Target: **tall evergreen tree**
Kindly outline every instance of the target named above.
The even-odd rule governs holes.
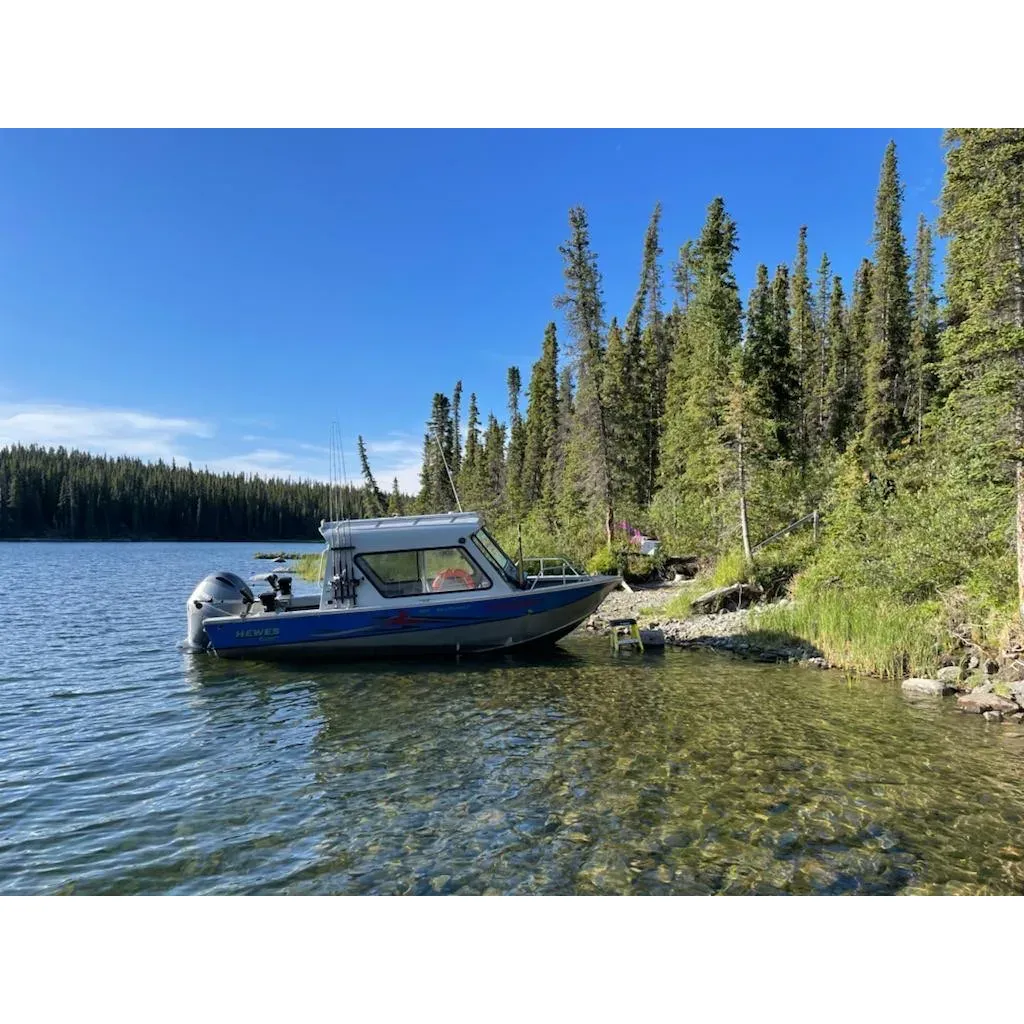
[[[372,518],[381,516],[384,512],[384,496],[378,487],[370,466],[363,437],[359,435],[357,439],[357,445],[361,471],[364,482],[364,491],[365,495],[364,508],[367,515]]]
[[[560,249],[564,262],[565,291],[555,302],[564,309],[569,330],[574,343],[574,360],[577,382],[574,413],[566,458],[578,465],[578,473],[563,473],[563,485],[578,490],[583,503],[592,512],[600,512],[604,521],[607,540],[610,546],[613,520],[613,501],[605,410],[601,401],[604,347],[603,336],[603,308],[596,257],[591,249],[586,211],[581,207],[574,207],[569,214],[571,233],[569,241]]]
[[[506,428],[490,412],[481,452],[482,460],[483,505],[489,516],[496,518],[501,515],[505,507],[504,496],[506,492],[505,476],[506,468],[505,458]]]
[[[575,416],[575,395],[571,362],[566,362],[559,374],[557,401],[557,429],[554,468],[555,496],[558,500],[567,486],[565,467]]]
[[[507,376],[509,423],[508,430],[508,448],[506,460],[506,505],[510,513],[519,519],[523,513],[523,482],[522,478],[526,444],[525,429],[520,410],[521,375],[517,366],[508,367]]]
[[[664,410],[671,345],[662,307],[662,277],[660,263],[662,252],[659,239],[661,204],[657,202],[645,235],[641,279],[634,307],[641,315],[639,339],[634,328],[629,336],[629,399],[626,404],[629,421],[624,440],[629,447],[626,457],[626,467],[628,494],[637,505],[644,506],[648,504],[653,493],[657,478],[658,439]]]
[[[461,468],[462,456],[461,424],[460,419],[462,388],[462,381],[458,380],[455,386],[452,399],[452,421],[453,425],[452,458],[451,471],[456,478]]]
[[[870,260],[866,258],[861,262],[855,277],[847,323],[850,343],[850,365],[853,376],[853,402],[851,408],[852,420],[850,424],[848,437],[863,433],[865,420],[867,357],[871,332],[870,313],[873,301],[872,285],[874,268]]]
[[[895,144],[890,141],[884,156],[875,209],[874,252],[872,279],[872,300],[869,312],[869,340],[866,358],[865,407],[865,438],[871,448],[882,451],[892,450],[905,438],[910,336],[910,297],[906,248],[901,228],[902,187],[898,174]]]
[[[639,404],[634,402],[636,392],[630,383],[630,356],[617,320],[614,316],[609,327],[607,345],[604,361],[602,402],[605,409],[608,438],[610,485],[616,504],[635,500],[637,484],[637,417],[641,415]]]
[[[801,226],[798,237],[797,251],[789,283],[790,343],[800,383],[801,397],[801,439],[805,457],[812,457],[817,447],[817,412],[815,398],[818,389],[819,371],[817,363],[818,349],[808,267],[807,227]]]
[[[452,433],[451,405],[447,396],[442,393],[434,393],[431,415],[425,437],[421,473],[421,486],[420,503],[424,512],[443,512],[456,508],[456,497],[449,474],[451,464],[453,440]]]
[[[396,516],[404,514],[404,505],[398,482],[397,475],[393,479],[392,488],[389,497],[387,511],[388,516]]]
[[[829,321],[831,306],[831,295],[832,277],[830,260],[827,253],[823,253],[818,272],[817,285],[814,308],[814,332],[817,339],[816,350],[816,374],[814,404],[816,435],[820,442],[826,438],[827,401],[826,394],[828,373],[830,368],[829,341]]]
[[[480,434],[479,412],[475,393],[471,393],[468,406],[465,450],[459,475],[459,491],[464,503],[465,508],[480,508],[483,475]]]
[[[787,285],[785,265],[779,268],[774,288],[769,285],[767,267],[761,263],[757,269],[755,285],[748,304],[747,327],[743,356],[743,380],[747,391],[748,443],[754,446],[756,432],[763,436],[761,447],[772,458],[790,456],[799,428],[799,383],[789,344],[788,319],[785,314],[785,301]],[[784,308],[779,312],[776,304],[781,301]]]
[[[732,502],[728,493],[733,461],[727,436],[734,363],[740,346],[741,307],[731,262],[737,247],[735,222],[727,214],[723,200],[717,197],[711,204],[694,256],[696,276],[694,298],[687,312],[687,332],[690,357],[685,369],[673,360],[673,374],[687,372],[694,385],[685,387],[676,379],[669,382],[669,395],[682,398],[681,404],[667,403],[660,472],[664,486],[684,495],[689,505],[682,510],[687,522],[679,524],[690,542],[705,549],[714,546],[726,521],[734,521],[728,510]]]
[[[944,410],[946,445],[969,447],[968,452],[959,451],[960,471],[979,487],[1005,480],[1016,492],[1016,556],[1020,615],[1024,616],[1024,129],[953,129],[947,132],[946,175],[942,196],[941,230],[949,237],[946,280],[948,329],[943,333],[945,385],[950,391]]]
[[[550,322],[545,330],[541,358],[534,364],[529,385],[524,464],[522,476],[524,499],[530,506],[541,501],[551,510],[555,496],[554,489],[557,455],[558,431],[558,344],[555,324]]]
[[[910,399],[911,405],[909,419],[919,442],[922,438],[924,416],[928,408],[937,383],[938,343],[937,303],[933,290],[933,248],[931,231],[925,217],[921,214],[918,224],[915,248],[910,345],[911,358],[910,377]]]
[[[852,435],[856,433],[857,413],[860,397],[860,368],[854,354],[851,332],[848,326],[842,282],[839,276],[834,276],[830,293],[830,304],[826,326],[829,369],[823,396],[824,424],[824,437],[839,451],[843,451]],[[859,274],[866,275],[867,271],[863,266]]]
[[[680,247],[678,260],[673,269],[673,281],[677,292],[679,305],[685,310],[689,305],[693,297],[695,287],[694,274],[694,243],[688,240]]]

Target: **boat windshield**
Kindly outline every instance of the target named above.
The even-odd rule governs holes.
[[[518,568],[515,563],[501,548],[484,527],[472,536],[477,545],[508,582],[516,586],[520,586],[521,582]]]

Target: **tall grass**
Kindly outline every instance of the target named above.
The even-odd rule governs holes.
[[[746,630],[751,633],[782,635],[810,642],[833,664],[855,672],[890,678],[903,678],[909,675],[926,675],[935,671],[946,638],[940,621],[939,610],[935,605],[901,603],[878,592],[865,590],[855,591],[824,590],[814,594],[803,594],[795,604],[767,607],[753,612]]]

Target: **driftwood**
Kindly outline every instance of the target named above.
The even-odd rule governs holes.
[[[691,608],[697,612],[706,613],[742,608],[744,604],[749,605],[760,599],[764,593],[763,588],[756,584],[737,583],[732,585],[715,589],[691,600]]]

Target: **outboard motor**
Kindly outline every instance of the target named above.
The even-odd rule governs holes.
[[[188,644],[194,651],[208,648],[209,639],[203,624],[207,618],[241,615],[247,614],[255,599],[249,586],[236,574],[225,570],[208,575],[194,590],[187,601]]]

